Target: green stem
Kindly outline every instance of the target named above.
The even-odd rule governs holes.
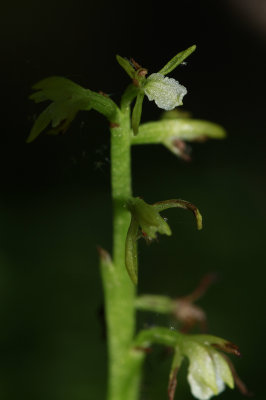
[[[140,366],[143,356],[140,352],[132,351],[132,344],[135,331],[135,288],[128,275],[125,265],[125,242],[130,220],[130,215],[125,206],[127,199],[132,196],[131,181],[130,134],[130,122],[128,109],[126,107],[120,115],[119,126],[111,127],[111,173],[112,189],[113,211],[113,255],[112,266],[108,269],[102,267],[104,286],[107,328],[108,332],[109,371],[108,400],[137,400],[139,387],[140,373]]]

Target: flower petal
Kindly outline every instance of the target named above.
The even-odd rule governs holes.
[[[190,385],[192,394],[197,398],[201,400],[206,400],[215,395],[219,393],[217,385],[216,374],[214,363],[212,358],[207,349],[203,346],[196,343],[192,341],[186,341],[184,351],[189,359],[188,381]]]

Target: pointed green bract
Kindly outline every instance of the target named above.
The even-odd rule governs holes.
[[[139,92],[139,93],[137,96],[135,105],[133,109],[132,116],[132,129],[134,133],[134,135],[137,135],[138,131],[139,124],[141,119],[142,107],[144,97],[144,93],[143,92]]]
[[[167,75],[168,74],[172,71],[179,65],[190,55],[195,51],[196,47],[196,45],[194,45],[179,53],[175,56],[159,71],[157,72],[163,75]]]
[[[135,74],[135,70],[134,68],[129,61],[125,58],[120,56],[121,55],[116,55],[117,62],[119,63],[119,64],[132,79],[133,79]]]

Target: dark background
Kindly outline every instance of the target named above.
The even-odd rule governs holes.
[[[67,77],[88,88],[108,92],[117,102],[129,80],[115,60],[115,54],[134,58],[151,72],[157,72],[174,54],[196,43],[197,51],[189,58],[187,66],[180,66],[172,75],[188,88],[188,94],[184,99],[184,108],[192,112],[194,117],[221,123],[229,132],[226,140],[193,145],[193,161],[187,165],[159,146],[136,147],[132,149],[134,195],[140,195],[148,202],[178,197],[190,200],[199,207],[204,217],[204,230],[197,233],[191,214],[180,211],[170,211],[168,216],[174,234],[149,247],[140,245],[140,292],[182,296],[193,290],[203,275],[215,271],[219,278],[199,303],[207,312],[210,333],[230,339],[241,347],[242,358],[234,361],[239,374],[258,399],[263,399],[265,380],[263,356],[265,336],[263,324],[265,280],[265,102],[266,18],[265,1],[254,0],[233,1],[177,0],[173,3],[129,2],[50,1],[15,1],[1,5],[1,86],[2,108],[1,182],[0,315],[1,326],[0,379],[0,394],[2,399],[85,400],[104,399],[106,384],[106,349],[101,320],[102,292],[97,259],[96,244],[111,250],[111,218],[109,168],[109,132],[105,120],[94,112],[80,113],[65,136],[42,136],[31,145],[24,143],[39,108],[27,99],[32,85],[43,77],[58,75]],[[166,399],[167,378],[171,359],[159,348],[147,360],[141,398],[148,400]],[[182,369],[176,398],[187,400],[192,398]],[[157,119],[161,112],[147,100],[144,105],[143,121]],[[146,314],[139,324],[172,324],[158,315]],[[225,390],[220,399],[241,399],[242,395],[235,391]]]

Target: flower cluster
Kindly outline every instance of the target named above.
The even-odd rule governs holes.
[[[134,135],[137,135],[140,121],[141,119],[142,105],[145,94],[151,102],[154,100],[157,106],[165,110],[171,110],[183,104],[183,98],[187,93],[187,89],[174,79],[165,76],[170,73],[188,57],[193,53],[197,46],[192,46],[174,56],[161,70],[156,73],[153,73],[146,78],[148,71],[147,69],[142,67],[133,59],[129,60],[118,55],[116,56],[117,60],[120,65],[132,79],[132,83],[135,88],[129,90],[131,101],[136,97],[136,101],[132,113],[132,119],[131,124]]]

